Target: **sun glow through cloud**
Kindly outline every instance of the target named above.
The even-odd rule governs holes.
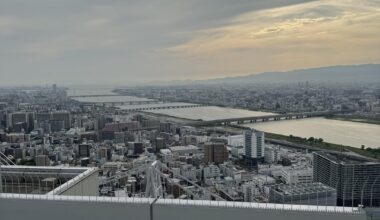
[[[202,32],[189,41],[168,49],[172,52],[193,57],[212,57],[217,60],[227,59],[239,65],[224,64],[222,61],[218,71],[231,72],[235,69],[240,72],[249,72],[268,71],[264,66],[270,65],[275,70],[279,70],[358,62],[376,62],[380,60],[380,4],[368,1],[319,1],[285,7],[253,12],[238,16],[231,21],[232,25]]]

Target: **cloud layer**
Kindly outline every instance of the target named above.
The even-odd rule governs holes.
[[[64,83],[87,84],[118,83],[127,84],[157,80],[198,79],[237,75],[276,70],[284,70],[341,64],[380,62],[380,3],[376,1],[359,0],[321,1],[266,1],[238,0],[233,2],[226,0],[196,0],[130,1],[114,0],[110,1],[92,0],[75,1],[59,0],[37,0],[33,1],[11,0],[0,0],[0,78],[0,84],[25,84]]]

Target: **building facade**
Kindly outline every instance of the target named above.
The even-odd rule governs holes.
[[[204,161],[207,163],[221,163],[225,162],[228,158],[228,151],[226,146],[222,143],[206,143],[204,146]]]
[[[244,132],[244,139],[245,155],[246,159],[252,161],[250,162],[257,163],[258,161],[262,161],[264,160],[265,150],[265,137],[264,132],[253,130],[248,130]]]
[[[360,204],[371,207],[376,207],[380,206],[380,163],[376,162],[368,161],[361,159],[349,157],[342,155],[335,155],[319,152],[315,152],[313,158],[313,177],[314,181],[322,183],[335,188],[337,191],[337,205],[344,206],[357,206]]]

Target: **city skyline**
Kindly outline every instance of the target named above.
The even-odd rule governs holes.
[[[30,2],[0,0],[1,7],[0,12],[0,75],[3,79],[1,85],[29,85],[58,83],[63,84],[128,84],[143,82],[217,78],[238,76],[271,71],[285,71],[297,69],[339,65],[350,65],[380,62],[379,46],[380,4],[375,1],[275,1],[253,1],[241,0],[233,3],[226,1],[184,1],[152,3],[145,1],[134,2],[126,1],[114,1],[106,3],[99,1],[66,2],[41,0]]]

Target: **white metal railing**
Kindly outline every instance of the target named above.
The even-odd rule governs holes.
[[[238,208],[248,208],[261,209],[284,210],[298,211],[311,212],[316,212],[339,213],[358,214],[362,214],[365,212],[359,208],[353,207],[324,206],[301,205],[287,204],[260,203],[246,202],[241,202],[219,201],[195,200],[189,200],[167,199],[158,199],[155,204],[170,205],[193,206],[202,206],[215,207]]]
[[[37,200],[60,201],[68,201],[89,202],[93,202],[116,203],[122,203],[145,204],[150,204],[155,200],[152,198],[129,197],[110,197],[88,196],[71,196],[55,195],[51,195],[43,194],[45,195],[37,194],[16,194],[4,193],[0,193],[0,199],[16,199],[33,200]]]
[[[22,194],[18,194],[0,193],[0,199],[13,199],[36,200],[65,201],[92,202],[117,203],[157,205],[189,206],[217,207],[232,208],[262,209],[272,210],[287,211],[313,212],[324,213],[351,214],[364,214],[365,210],[355,207],[320,206],[304,205],[281,204],[265,203],[241,202],[220,201],[202,200],[192,200],[170,199],[161,199],[133,197],[109,197],[87,196],[64,196],[60,195]]]

